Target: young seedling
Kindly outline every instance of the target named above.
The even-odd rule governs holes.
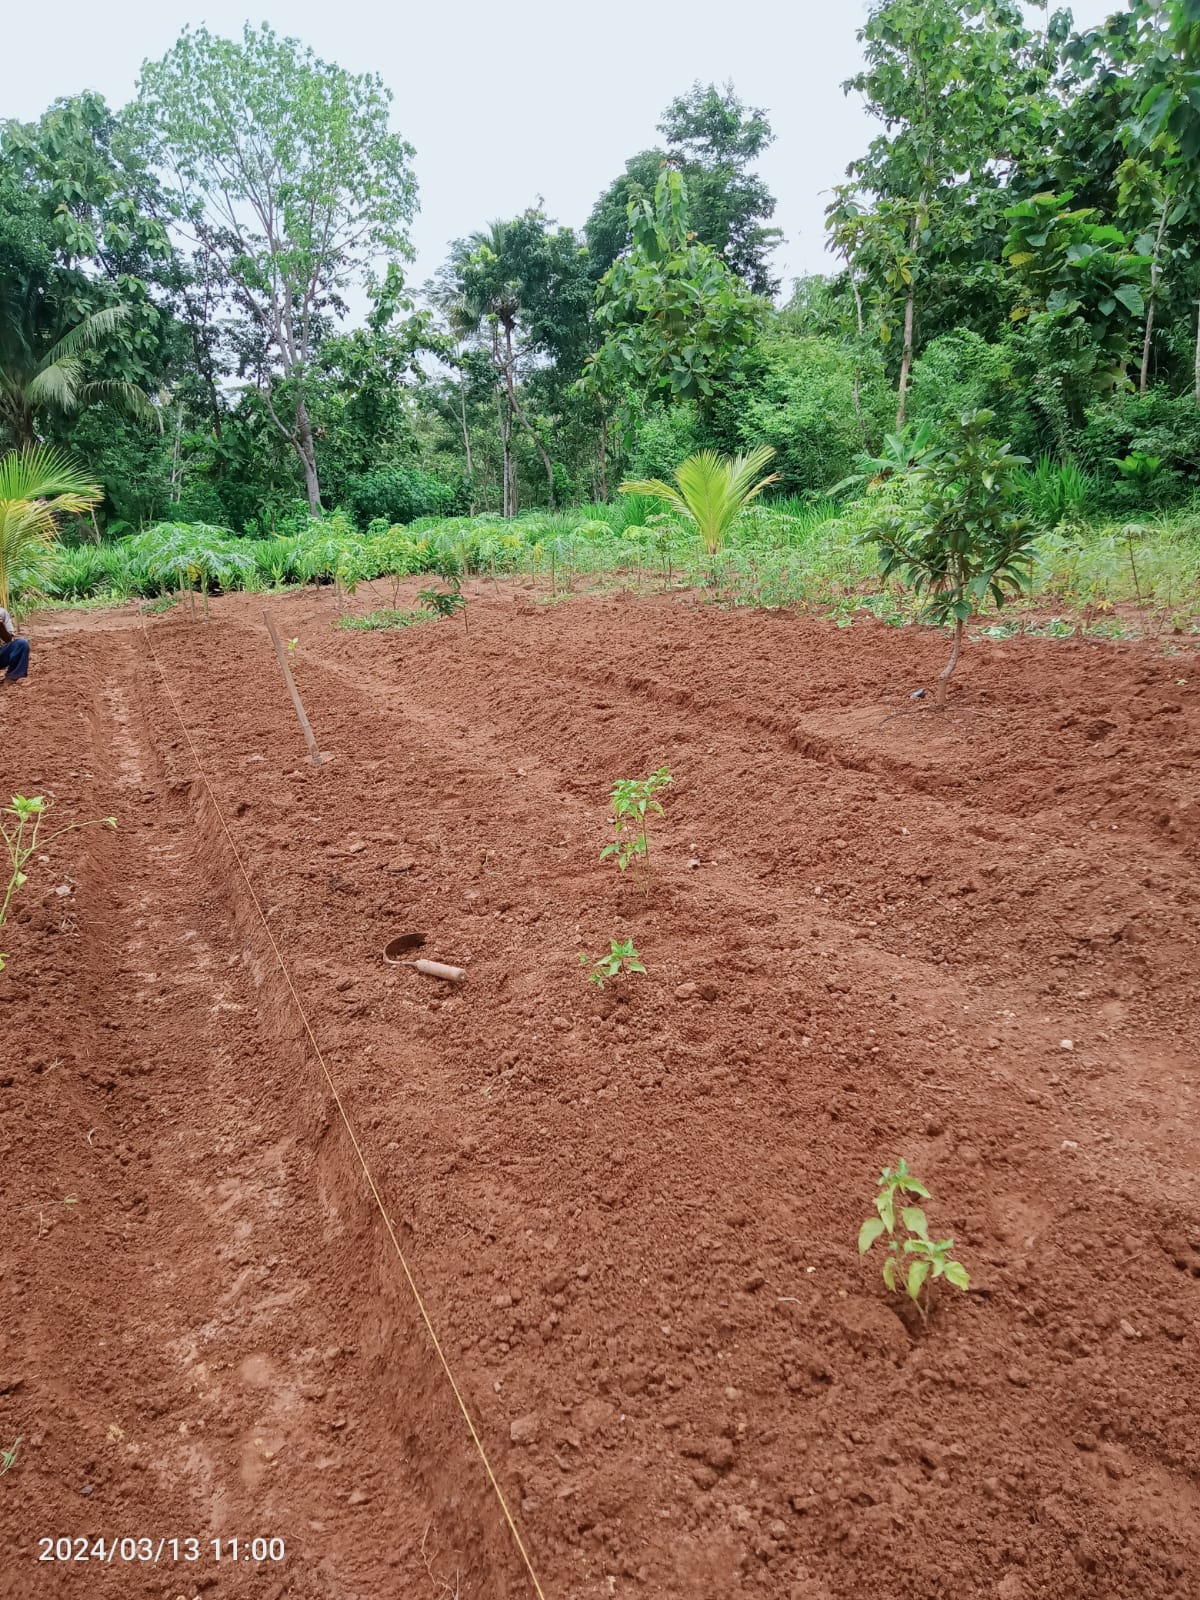
[[[289,657],[295,657],[299,642],[298,638],[290,638],[285,641],[287,653]]]
[[[0,906],[0,928],[5,924],[15,894],[28,880],[25,867],[37,851],[44,850],[56,839],[67,833],[94,826],[117,827],[116,818],[110,817],[65,826],[46,836],[41,835],[42,826],[54,803],[50,798],[13,795],[10,806],[0,809],[0,833],[9,861],[9,877]],[[0,953],[0,971],[4,968],[6,956]]]
[[[0,1476],[4,1475],[12,1469],[16,1462],[19,1448],[22,1440],[19,1436],[13,1443],[11,1447],[6,1449],[0,1449]]]
[[[645,974],[646,970],[631,940],[620,942],[610,938],[610,951],[593,959],[584,952],[580,952],[579,959],[582,966],[589,969],[588,980],[602,989],[607,981],[614,979],[623,972]]]
[[[647,778],[642,780],[624,779],[617,780],[611,792],[614,840],[601,850],[600,861],[614,857],[621,873],[636,862],[645,872],[649,870],[649,844],[646,826],[647,815],[664,815],[663,807],[656,795],[674,781],[665,764]]]
[[[878,1215],[863,1222],[858,1239],[859,1255],[865,1255],[877,1241],[886,1235],[888,1242],[882,1273],[887,1288],[896,1293],[906,1293],[916,1306],[923,1322],[928,1318],[932,1282],[942,1277],[962,1291],[969,1288],[968,1271],[952,1257],[954,1239],[931,1241],[924,1209],[905,1200],[930,1198],[928,1190],[912,1176],[903,1157],[893,1169],[883,1169],[875,1204]],[[896,1226],[898,1208],[900,1229]]]

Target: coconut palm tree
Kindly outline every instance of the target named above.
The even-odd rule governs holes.
[[[59,515],[83,513],[101,501],[102,490],[62,452],[43,445],[20,451],[10,451],[0,459],[0,609],[9,609],[10,589],[20,575],[29,573],[54,539]]]
[[[715,563],[735,522],[746,506],[779,478],[778,474],[757,478],[773,457],[774,449],[766,445],[732,459],[707,450],[690,456],[674,471],[675,486],[657,479],[621,483],[619,492],[654,497],[686,516],[696,528],[705,549],[713,563],[712,582],[716,582]]]
[[[138,418],[161,424],[161,415],[146,393],[133,383],[114,379],[87,379],[83,359],[84,352],[100,345],[131,316],[127,305],[108,306],[89,314],[39,354],[36,307],[20,294],[0,298],[0,424],[22,448],[37,443],[37,414],[50,409],[69,415],[101,400],[114,403]]]

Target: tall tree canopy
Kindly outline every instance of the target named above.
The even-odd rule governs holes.
[[[273,422],[300,459],[310,508],[321,508],[320,479],[307,393],[317,342],[328,319],[340,310],[342,293],[364,278],[369,263],[401,260],[410,254],[408,228],[417,207],[412,147],[389,128],[390,92],[376,74],[354,75],[321,60],[296,41],[247,25],[240,43],[216,37],[203,28],[186,32],[162,61],[143,66],[135,115],[151,158],[173,199],[175,219],[216,263],[233,303],[249,320],[254,337],[242,354]]]
[[[683,174],[688,188],[691,226],[700,242],[715,251],[757,294],[772,294],[779,286],[770,269],[770,254],[782,236],[779,229],[767,226],[777,202],[751,166],[774,139],[765,111],[744,106],[729,83],[723,88],[695,83],[687,94],[678,96],[669,104],[658,127],[665,139],[665,148],[639,152],[598,200],[584,228],[596,275],[603,273],[633,242],[628,217],[630,203],[652,197],[661,168],[671,164]]]

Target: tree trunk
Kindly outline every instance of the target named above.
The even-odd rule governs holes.
[[[601,419],[600,442],[600,478],[599,489],[602,502],[607,503],[609,496],[607,465],[607,446],[608,430],[607,417],[603,415]]]
[[[172,466],[170,479],[172,503],[177,505],[181,496],[182,473],[180,460],[183,411],[183,404],[180,400],[177,405],[177,423],[172,455]]]
[[[1139,386],[1139,395],[1144,396],[1147,390],[1155,314],[1156,296],[1160,273],[1160,260],[1167,222],[1169,198],[1164,197],[1160,221],[1153,250]]]
[[[474,499],[473,466],[471,447],[465,400],[466,390],[465,375],[460,370],[460,408],[467,477],[472,480],[472,485],[470,497],[470,514],[474,516]]]
[[[502,516],[507,519],[515,515],[515,478],[511,454],[512,412],[509,397],[508,369],[501,355],[498,324],[493,321],[492,334],[494,366],[497,373],[496,397],[502,448]],[[499,380],[501,376],[505,379],[503,386]]]
[[[505,370],[510,436],[513,416],[519,420],[530,436],[541,459],[548,478],[551,510],[555,509],[555,486],[552,462],[517,398],[515,382],[515,360],[512,342],[512,325],[505,322],[506,356]]]
[[[915,275],[916,253],[920,235],[918,214],[914,213],[910,236],[911,278],[905,310],[902,361],[899,381],[898,404],[896,426],[898,431],[904,428],[907,392],[913,359],[915,304]]]
[[[1197,340],[1195,364],[1195,397],[1197,406],[1200,407],[1200,308],[1198,308]]]
[[[304,470],[306,494],[311,514],[315,517],[321,514],[321,498],[312,427],[304,400],[302,396],[296,400],[296,423],[295,446]]]
[[[514,388],[511,395],[511,403],[516,415],[530,436],[541,459],[548,481],[551,511],[556,509],[556,489],[552,461],[516,396]]]
[[[936,704],[938,708],[945,708],[948,683],[958,663],[960,655],[964,629],[962,620],[956,620],[954,642],[950,659],[936,681]]]
[[[855,368],[853,398],[855,412],[865,444],[867,437],[867,431],[861,404],[861,354],[864,335],[864,315],[861,291],[851,259],[849,263],[850,280],[855,302],[858,345],[855,352]]]

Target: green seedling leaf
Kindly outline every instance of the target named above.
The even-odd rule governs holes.
[[[872,1218],[864,1221],[860,1230],[858,1241],[859,1255],[865,1254],[871,1247],[885,1232],[885,1224],[881,1218]]]
[[[917,1301],[930,1269],[930,1262],[925,1259],[913,1261],[909,1269],[907,1283],[907,1292],[910,1298]]]
[[[930,1285],[943,1275],[958,1288],[966,1288],[968,1283],[966,1269],[952,1259],[954,1239],[930,1240],[925,1209],[915,1205],[897,1206],[897,1196],[914,1195],[929,1199],[929,1191],[913,1177],[904,1159],[899,1159],[894,1169],[885,1168],[880,1175],[876,1200],[877,1218],[870,1218],[861,1225],[858,1238],[859,1255],[864,1255],[886,1233],[892,1237],[882,1271],[886,1288],[899,1293],[901,1285],[917,1306],[923,1322],[928,1317]],[[902,1230],[905,1237],[897,1236],[897,1209]],[[901,1266],[905,1258],[909,1262],[906,1269]]]
[[[956,1261],[949,1261],[945,1267],[945,1276],[948,1282],[960,1290],[965,1291],[969,1289],[969,1275],[966,1268]]]

